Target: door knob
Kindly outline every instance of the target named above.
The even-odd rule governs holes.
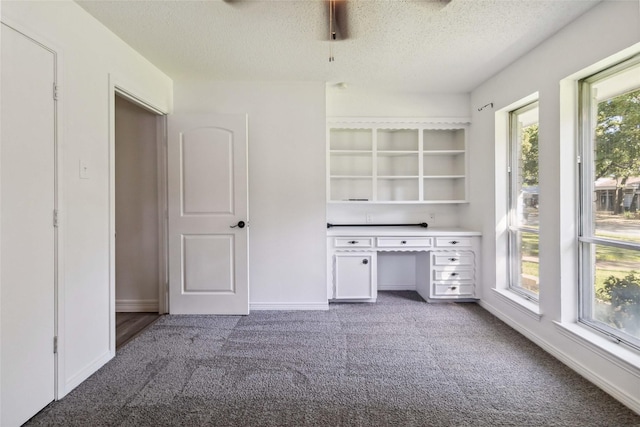
[[[232,228],[244,228],[246,224],[245,223],[244,221],[240,221],[235,225],[229,227]]]
[[[367,259],[363,259],[362,262],[362,264],[367,265],[369,261]]]

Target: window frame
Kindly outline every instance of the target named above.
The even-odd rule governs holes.
[[[523,226],[518,224],[517,218],[518,206],[518,190],[521,186],[518,182],[519,176],[518,172],[521,140],[517,117],[534,109],[539,109],[539,99],[536,98],[508,112],[507,175],[508,190],[507,195],[507,267],[508,289],[527,300],[538,303],[539,295],[521,286],[521,248],[519,236],[523,233],[537,234],[539,246],[539,228]]]
[[[640,244],[596,236],[594,219],[595,209],[593,196],[595,177],[595,125],[597,121],[597,108],[595,108],[591,94],[593,84],[600,82],[633,68],[637,68],[640,73],[640,55],[636,55],[579,80],[578,85],[578,155],[577,182],[579,199],[578,204],[577,237],[578,251],[577,322],[611,339],[617,343],[626,345],[640,351],[640,339],[629,335],[598,320],[592,318],[595,285],[593,281],[595,269],[595,252],[598,246],[611,247],[628,250],[640,251]],[[638,90],[640,85],[631,89],[631,91]]]

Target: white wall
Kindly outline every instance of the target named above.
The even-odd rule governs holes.
[[[175,85],[175,112],[247,113],[249,124],[249,242],[250,308],[326,308],[325,179],[325,86],[323,82],[211,82],[177,81]]]
[[[346,88],[342,89],[333,85],[327,86],[327,117],[388,117],[441,118],[470,118],[470,94],[427,94],[415,92],[400,92],[389,89],[365,87],[348,83]],[[460,226],[459,217],[460,206],[456,205],[427,205],[423,204],[403,205],[401,210],[395,205],[360,204],[347,206],[341,205],[327,205],[327,221],[333,223],[364,223],[368,213],[371,217],[371,223],[409,223],[428,222],[429,226],[448,227]],[[430,220],[430,214],[434,214],[436,219]]]
[[[0,328],[0,354],[2,354],[2,338],[1,329],[3,328]],[[2,120],[2,112],[0,108],[0,130],[1,132]],[[2,15],[2,2],[0,2],[0,18]],[[0,319],[1,317],[1,308],[2,306],[1,301],[2,303],[1,298],[0,301]],[[1,384],[2,372],[1,367],[0,369],[0,382]],[[0,295],[2,294],[1,289],[2,284],[0,281]],[[2,404],[0,400],[0,413],[2,410]],[[2,235],[2,230],[0,227],[0,238]],[[2,74],[1,67],[0,68],[0,79],[1,77],[1,72]],[[2,96],[2,92],[0,88],[0,97]],[[1,44],[1,34],[0,36],[0,46]],[[1,203],[1,194],[0,196],[0,205]],[[0,255],[0,259],[2,259],[1,253]],[[0,265],[0,270],[2,267],[0,263]],[[0,362],[0,368],[2,364]]]
[[[470,113],[469,101],[470,97],[468,93],[452,94],[434,94],[415,92],[403,92],[390,89],[360,86],[356,84],[347,84],[347,88],[341,89],[332,84],[327,86],[327,117],[469,117]]]
[[[639,2],[603,2],[473,91],[471,98],[472,113],[471,140],[471,204],[463,210],[462,222],[469,227],[482,230],[484,269],[482,284],[482,305],[633,409],[640,412],[640,356],[613,344],[604,342],[601,348],[609,348],[617,357],[588,344],[554,323],[562,321],[575,326],[576,271],[575,221],[577,217],[576,156],[574,99],[575,84],[561,80],[640,41],[640,17]],[[498,112],[534,92],[539,92],[540,108],[540,293],[540,318],[492,290],[506,285],[506,250],[504,226],[506,179],[506,141],[499,137],[505,129],[496,129],[496,118],[504,118],[505,112]],[[493,101],[495,107],[478,112],[477,108]],[[640,51],[640,45],[636,45],[635,52]]]
[[[115,208],[116,242],[116,312],[158,312],[158,300],[160,280],[160,268],[159,261],[160,241],[159,236],[158,161],[157,116],[120,97],[116,97],[115,104]]]
[[[59,323],[59,378],[58,396],[61,397],[85,379],[113,356],[110,350],[110,315],[113,308],[109,306],[109,219],[109,73],[115,75],[132,91],[162,110],[169,111],[172,103],[172,82],[169,78],[105,28],[72,1],[50,2],[20,2],[2,1],[2,20],[14,26],[59,52],[58,80],[61,90],[61,97],[58,103],[60,134],[60,223],[59,236],[60,240]],[[89,179],[79,179],[79,162],[82,158],[89,168]]]

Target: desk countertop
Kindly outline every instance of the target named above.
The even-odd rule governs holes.
[[[431,236],[435,237],[442,236],[481,236],[480,232],[461,228],[449,227],[430,227],[424,228],[417,226],[359,226],[355,227],[343,226],[338,226],[327,229],[327,236],[375,236]]]

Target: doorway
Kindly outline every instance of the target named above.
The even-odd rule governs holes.
[[[114,146],[115,194],[115,273],[116,349],[125,343],[154,322],[162,311],[160,301],[162,284],[164,280],[163,268],[165,255],[163,242],[164,212],[162,205],[163,196],[161,153],[162,149],[159,132],[159,121],[163,117],[140,106],[116,93],[114,114],[115,134]]]

